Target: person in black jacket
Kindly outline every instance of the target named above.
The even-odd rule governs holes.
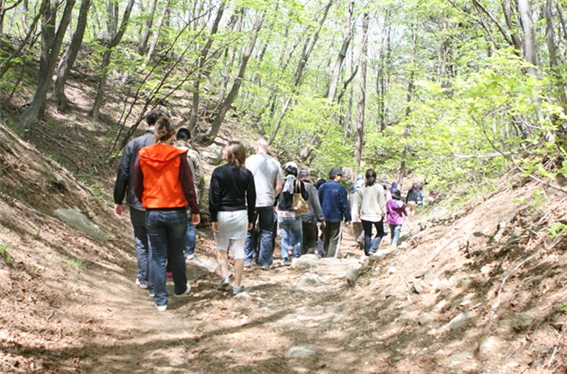
[[[324,228],[324,218],[318,196],[317,188],[310,183],[310,175],[308,170],[301,170],[298,177],[304,183],[309,197],[308,201],[309,203],[309,210],[301,215],[302,221],[302,232],[303,236],[302,243],[302,250],[301,254],[311,254],[315,253],[315,246],[318,239],[318,226],[317,224],[322,222]]]
[[[145,134],[129,142],[124,150],[119,166],[114,188],[114,213],[117,218],[123,219],[123,201],[126,196],[126,204],[130,209],[130,217],[134,232],[138,270],[136,284],[143,289],[148,289],[152,294],[153,288],[150,278],[150,251],[145,223],[145,210],[135,194],[132,183],[133,177],[133,167],[139,151],[142,148],[155,143],[154,130],[155,124],[160,117],[167,116],[167,113],[161,110],[152,110],[146,116],[146,120],[148,128]]]

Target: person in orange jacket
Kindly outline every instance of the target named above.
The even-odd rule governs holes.
[[[166,311],[168,302],[168,294],[166,288],[166,258],[171,263],[174,285],[174,296],[180,296],[189,293],[191,288],[187,281],[185,259],[183,252],[187,225],[187,206],[191,209],[193,225],[200,224],[200,213],[190,168],[187,161],[187,152],[170,145],[175,135],[175,130],[168,117],[159,117],[153,132],[157,143],[141,149],[134,164],[133,184],[135,193],[146,210],[146,224],[152,253],[150,274],[154,287],[154,301],[158,311]]]

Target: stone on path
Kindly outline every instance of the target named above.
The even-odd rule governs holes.
[[[289,349],[286,355],[287,358],[303,358],[308,357],[316,353],[313,349],[311,345],[301,345],[297,346],[294,346]]]

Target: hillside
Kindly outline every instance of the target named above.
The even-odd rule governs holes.
[[[363,261],[353,242],[350,229],[345,230],[340,259],[334,261],[300,258],[291,269],[276,266],[267,272],[255,268],[244,273],[245,294],[235,298],[216,290],[217,275],[189,265],[193,295],[173,302],[166,314],[157,313],[146,293],[135,286],[135,257],[129,221],[120,222],[112,217],[111,194],[115,166],[96,166],[99,174],[79,178],[55,162],[71,159],[78,167],[96,162],[90,158],[104,140],[100,130],[89,127],[83,112],[77,111],[64,117],[51,112],[54,127],[29,131],[27,142],[0,124],[0,289],[1,293],[0,352],[3,373],[171,373],[564,373],[567,349],[563,335],[567,318],[565,237],[551,238],[548,227],[567,220],[563,194],[511,175],[501,179],[499,190],[466,204],[455,213],[438,203],[425,210],[405,230],[407,241],[393,252],[382,246],[382,257]],[[100,232],[89,235],[65,224],[53,215],[57,209],[75,208],[96,224]],[[213,241],[208,227],[200,227],[197,254],[202,262],[213,261]],[[354,284],[345,277],[359,277]]]

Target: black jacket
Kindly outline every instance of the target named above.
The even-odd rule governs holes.
[[[285,191],[285,185],[287,178],[283,180],[283,185],[284,187],[280,193],[278,202],[277,209],[281,211],[292,211],[293,195]],[[305,187],[304,183],[296,178],[294,178],[294,193],[300,193],[305,200],[309,200],[309,195]]]
[[[132,183],[133,177],[133,171],[134,163],[138,155],[139,150],[142,148],[155,143],[155,138],[152,130],[148,130],[145,134],[129,142],[124,150],[119,166],[116,180],[114,188],[114,204],[122,204],[126,196],[126,205],[139,209],[144,209],[141,203],[136,197]]]

